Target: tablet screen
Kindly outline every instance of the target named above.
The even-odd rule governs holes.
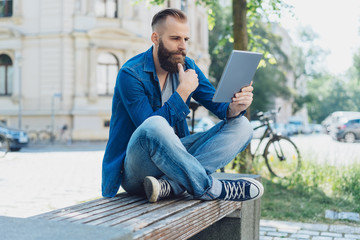
[[[230,102],[235,93],[240,91],[244,86],[248,86],[252,80],[255,73],[258,65],[262,57],[262,53],[243,51],[233,50],[228,60],[215,93],[213,98],[213,102]]]

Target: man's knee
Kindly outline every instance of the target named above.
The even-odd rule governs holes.
[[[229,120],[229,122],[239,135],[239,137],[250,139],[252,139],[253,134],[253,130],[252,126],[249,121],[245,116],[241,116],[243,117],[240,117]]]
[[[142,123],[138,129],[140,133],[140,135],[144,135],[148,137],[161,137],[165,136],[169,133],[173,133],[173,128],[171,127],[166,119],[160,116],[152,116],[147,119]]]

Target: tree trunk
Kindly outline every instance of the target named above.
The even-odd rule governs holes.
[[[248,44],[247,23],[247,0],[234,0],[232,1],[233,11],[233,27],[234,45],[234,49],[236,50],[240,50],[247,51],[248,49]],[[246,113],[246,117],[250,120],[250,108],[249,108]]]
[[[233,6],[233,20],[234,24],[233,25],[234,45],[234,49],[237,50],[248,50],[248,44],[247,23],[247,18],[246,20],[247,9],[246,4],[247,6],[247,1],[245,0],[233,0],[232,4]]]
[[[247,22],[247,0],[232,0],[233,14],[233,25],[234,47],[235,50],[244,50],[244,51],[248,50],[248,45]],[[233,170],[236,166],[236,164],[239,164],[239,171],[243,173],[252,171],[252,159],[250,149],[250,143],[248,146],[237,158],[233,165]],[[250,106],[247,111],[245,116],[250,120]]]

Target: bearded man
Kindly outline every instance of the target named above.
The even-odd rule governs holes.
[[[263,193],[263,187],[260,182],[247,178],[241,178],[233,180],[219,180],[211,176],[216,170],[225,166],[241,151],[245,149],[252,137],[252,128],[248,121],[243,115],[252,102],[253,97],[251,85],[244,88],[233,96],[231,103],[216,103],[212,102],[215,89],[197,66],[194,61],[186,56],[187,45],[190,38],[190,31],[186,16],[182,11],[175,9],[166,9],[159,12],[153,17],[151,38],[153,45],[149,50],[134,57],[126,62],[120,70],[117,78],[113,100],[109,139],[107,144],[103,161],[102,178],[102,194],[106,197],[112,197],[116,195],[121,185],[128,193],[136,195],[146,195],[150,202],[155,202],[165,197],[176,196],[187,192],[197,199],[209,200],[218,199],[234,201],[242,201],[258,199]],[[190,113],[189,106],[191,97],[197,101],[222,120],[208,131],[190,135],[185,117]]]

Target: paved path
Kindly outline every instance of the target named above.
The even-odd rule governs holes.
[[[276,221],[270,220],[261,220],[260,225],[260,240],[276,240],[283,239],[294,240],[298,239],[327,240],[343,240],[347,239],[351,240],[360,239],[360,227],[355,227],[344,225],[315,224],[311,224],[295,222]]]
[[[23,150],[17,153],[13,152],[9,153],[5,158],[0,158],[0,216],[27,217],[76,204],[85,201],[96,198],[101,197],[100,187],[101,177],[101,163],[104,152],[105,143],[78,143],[70,146],[65,145],[45,146],[35,146]],[[279,221],[262,220],[260,232],[261,240],[293,239],[334,240],[347,239],[360,239],[360,228],[341,225],[314,224],[294,223]]]

